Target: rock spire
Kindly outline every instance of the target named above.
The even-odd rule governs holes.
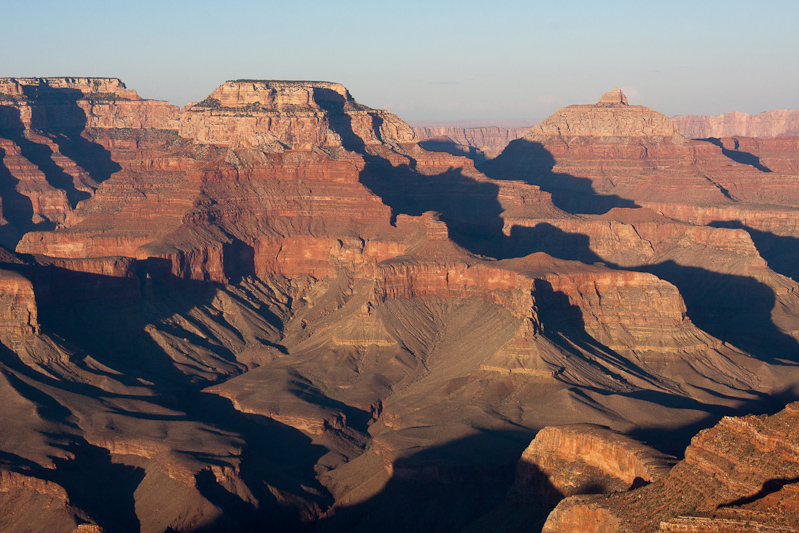
[[[613,90],[606,93],[602,96],[596,104],[598,106],[615,106],[622,105],[627,106],[628,102],[626,97],[622,91],[618,88],[614,88]]]

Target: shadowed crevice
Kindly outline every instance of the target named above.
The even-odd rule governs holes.
[[[484,153],[475,147],[467,146],[458,143],[448,137],[434,137],[418,142],[419,146],[430,152],[446,153],[455,156],[466,157],[478,164],[485,162],[488,159]]]
[[[56,468],[45,478],[57,483],[67,491],[71,504],[85,511],[105,530],[123,533],[139,533],[140,525],[135,508],[134,492],[146,475],[143,469],[114,462],[108,450],[91,445],[82,438],[77,438],[64,449],[73,455],[72,459],[53,458]]]
[[[755,502],[769,495],[780,491],[784,487],[792,484],[799,483],[799,477],[795,477],[791,478],[781,478],[771,479],[764,482],[760,490],[756,493],[750,496],[740,498],[731,502],[719,505],[718,508],[722,508],[740,506]]]
[[[563,211],[573,214],[604,214],[614,208],[634,208],[639,207],[636,202],[613,195],[601,195],[595,192],[590,179],[553,171],[556,162],[553,156],[541,143],[522,139],[518,139],[511,142],[499,156],[478,166],[478,170],[494,180],[519,180],[539,187],[550,194],[554,205]]]
[[[335,94],[318,102],[327,112],[331,128],[341,137],[344,148],[363,156],[366,166],[360,173],[360,182],[378,196],[392,209],[392,224],[396,224],[396,217],[400,214],[419,216],[428,211],[440,212],[440,219],[446,223],[452,240],[473,253],[501,258],[504,239],[502,232],[503,222],[500,216],[503,210],[498,200],[499,187],[493,183],[477,181],[464,175],[461,169],[452,168],[438,175],[425,175],[414,170],[413,163],[394,166],[387,160],[371,152],[364,142],[354,131],[351,118],[345,111],[345,99],[336,93],[328,91]]]
[[[749,234],[758,252],[768,264],[769,268],[778,273],[789,277],[799,283],[799,238],[795,237],[777,235],[771,232],[758,230],[746,225],[739,221],[734,221],[714,221],[707,225],[714,227],[733,229],[742,229]]]
[[[769,168],[761,163],[759,157],[748,152],[739,151],[739,141],[733,138],[734,146],[732,150],[724,146],[723,142],[717,138],[707,138],[699,140],[708,142],[721,148],[722,154],[737,163],[747,165],[763,172],[773,172]]]
[[[87,127],[87,115],[77,102],[85,96],[77,89],[55,88],[43,83],[38,85],[23,86],[23,92],[32,102],[31,128],[48,134],[58,146],[60,152],[86,170],[97,183],[105,181],[115,172],[121,170],[121,166],[112,159],[110,153],[102,146],[82,136]]]

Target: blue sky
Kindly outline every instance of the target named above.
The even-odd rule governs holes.
[[[718,114],[729,111],[756,113],[772,109],[799,108],[799,0],[626,2],[622,1],[419,1],[389,2],[349,0],[323,2],[314,0],[250,1],[188,1],[0,0],[2,47],[0,51],[0,76],[116,76],[145,98],[163,99],[179,105],[202,99],[225,80],[238,78],[327,80],[344,83],[359,103],[390,110],[406,120],[541,120],[563,105],[595,102],[602,93],[619,85],[632,103],[646,105],[667,114]]]

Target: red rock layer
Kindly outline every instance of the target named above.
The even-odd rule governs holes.
[[[146,532],[224,526],[226,512],[249,519],[254,529],[288,529],[342,505],[377,497],[392,474],[397,482],[496,481],[524,443],[517,430],[589,419],[628,431],[640,424],[679,428],[698,420],[718,404],[731,405],[789,382],[792,377],[700,330],[688,316],[686,284],[650,267],[672,262],[685,268],[701,255],[724,263],[708,272],[744,272],[781,293],[780,312],[788,325],[793,282],[770,271],[741,228],[698,228],[637,207],[644,199],[680,206],[670,195],[692,190],[698,203],[718,209],[737,205],[731,172],[723,187],[702,172],[726,160],[721,146],[684,140],[658,113],[629,106],[616,90],[595,105],[569,109],[539,129],[544,137],[512,143],[496,167],[514,171],[504,176],[483,175],[468,158],[422,150],[409,127],[393,115],[357,104],[340,84],[233,80],[184,110],[139,99],[112,80],[5,80],[8,162],[3,168],[3,217],[13,217],[21,252],[36,254],[21,265],[8,259],[7,307],[0,320],[8,325],[10,347],[30,372],[4,366],[4,396],[16,399],[28,417],[4,419],[4,427],[28,427],[36,447],[15,441],[3,448],[39,473],[59,461],[88,461],[104,474],[123,471],[123,483],[108,490],[136,503],[119,509]],[[627,203],[589,212],[570,209],[554,180],[590,204],[599,187]],[[759,169],[741,163],[752,180],[736,194],[754,196]],[[25,201],[41,188],[51,201],[38,204],[39,222]],[[770,307],[754,326],[769,334]],[[54,430],[70,436],[67,445],[47,439]],[[37,308],[30,308],[26,280],[34,288]],[[33,309],[47,331],[35,333]],[[103,506],[90,511],[113,524]],[[532,154],[516,149],[526,143],[538,149]],[[550,181],[529,177],[541,168]],[[688,289],[705,287],[702,276]]]

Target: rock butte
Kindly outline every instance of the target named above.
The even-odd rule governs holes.
[[[395,115],[360,105],[339,83],[229,80],[202,101],[183,108],[141,98],[118,80],[90,78],[8,78],[0,80],[0,261],[3,427],[0,478],[0,528],[6,531],[98,529],[110,531],[281,530],[359,531],[459,529],[507,506],[515,464],[532,440],[538,467],[564,496],[586,471],[605,488],[623,490],[640,480],[664,484],[664,453],[680,455],[691,436],[722,416],[764,408],[764,398],[797,386],[799,196],[796,139],[695,141],[683,137],[668,118],[611,90],[594,105],[568,106],[512,142],[496,158],[482,162],[418,143],[413,130]],[[529,516],[543,524],[548,502],[527,486],[523,466],[515,492],[542,504]],[[599,514],[620,525],[626,518],[592,500],[568,516]],[[647,439],[657,453],[619,433]]]

